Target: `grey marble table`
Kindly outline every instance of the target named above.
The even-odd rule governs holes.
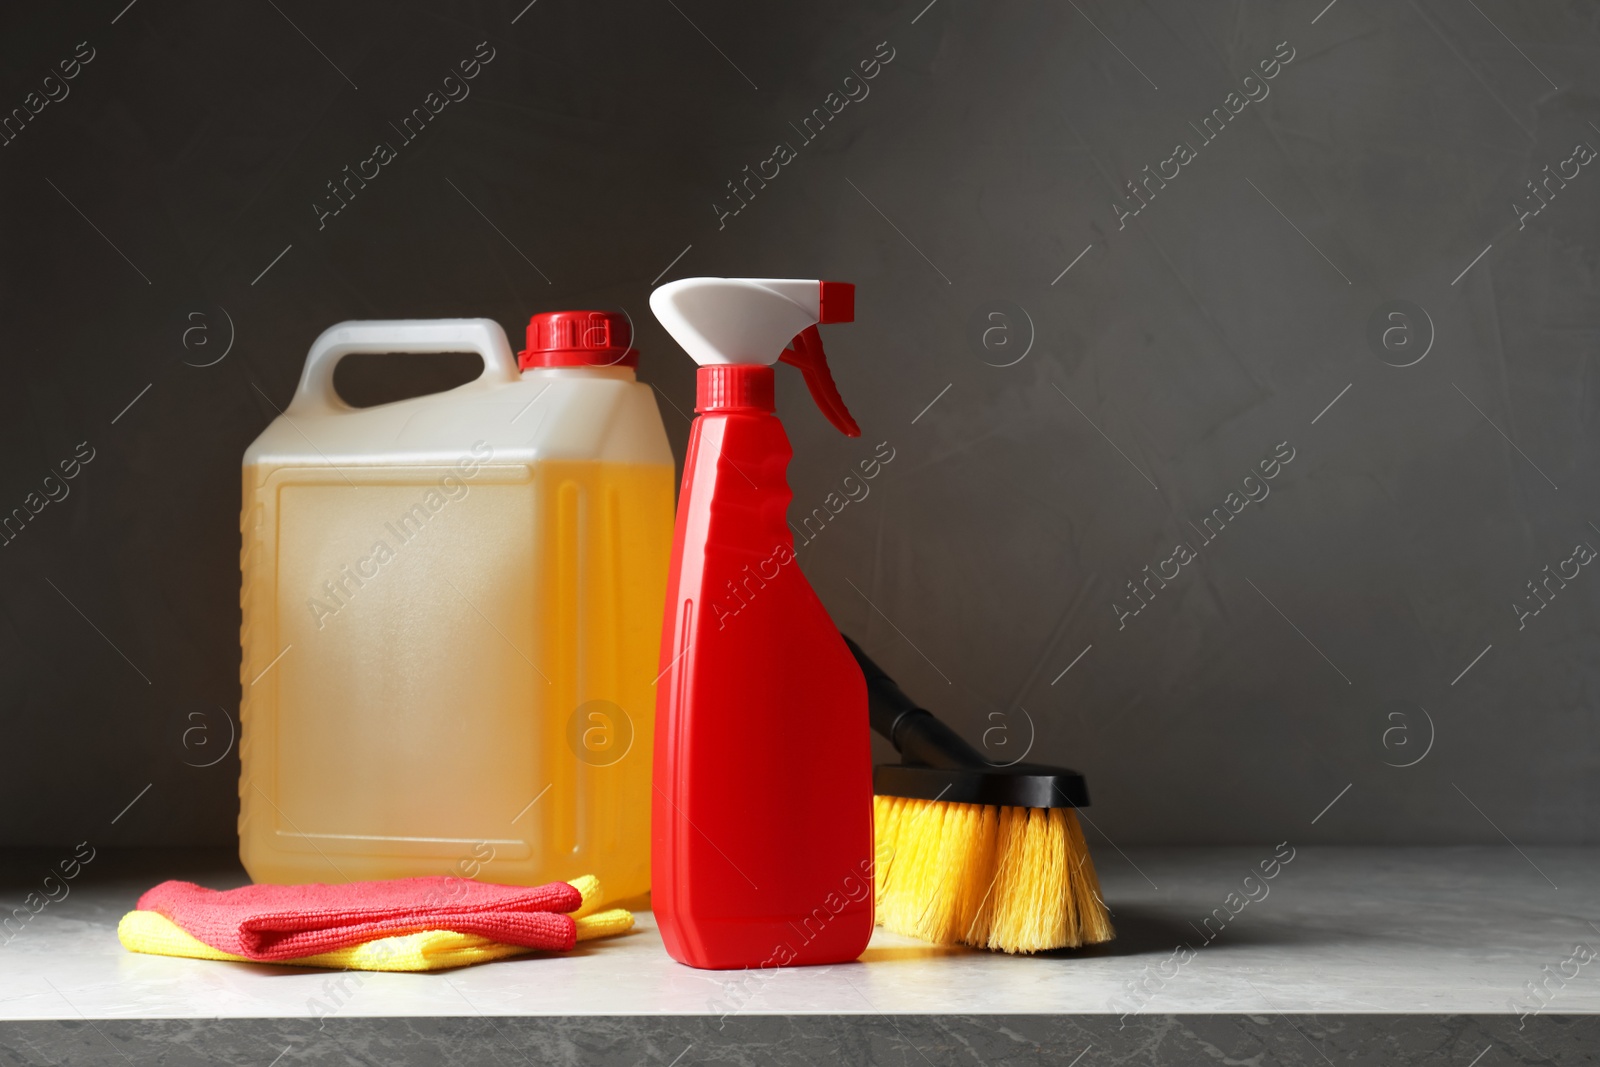
[[[633,934],[560,956],[541,955],[432,975],[368,974],[172,959],[127,953],[117,943],[115,925],[143,888],[171,876],[221,888],[245,881],[232,857],[217,853],[101,854],[78,874],[65,898],[12,929],[0,952],[0,1045],[21,1062],[53,1062],[77,1043],[85,1057],[225,1038],[233,1052],[208,1046],[201,1059],[266,1063],[282,1051],[282,1067],[327,1055],[409,1063],[489,1040],[545,1061],[666,1063],[692,1045],[683,1062],[771,1062],[794,1053],[807,1062],[1068,1062],[1076,1054],[1144,1062],[1251,1061],[1252,1047],[1283,1063],[1468,1061],[1581,1063],[1600,1049],[1600,857],[1600,848],[1300,848],[1266,880],[1260,870],[1272,847],[1096,850],[1120,937],[1107,947],[1020,958],[931,945],[879,931],[860,962],[755,975],[696,971],[670,961],[647,911]],[[53,855],[12,853],[0,859],[0,901],[8,913],[39,885]]]

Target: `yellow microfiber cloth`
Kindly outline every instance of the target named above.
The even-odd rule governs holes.
[[[413,972],[442,970],[524,954],[538,950],[497,942],[483,936],[447,930],[427,930],[409,934],[381,938],[332,952],[278,961],[284,965],[375,971]],[[256,962],[218,950],[196,939],[159,912],[138,910],[127,913],[119,923],[118,938],[127,950],[141,953],[236,962]],[[582,898],[582,905],[572,912],[578,942],[623,934],[634,926],[634,915],[623,909],[596,911],[601,898],[599,880],[590,874],[570,881]]]

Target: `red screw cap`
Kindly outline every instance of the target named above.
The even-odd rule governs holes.
[[[639,352],[631,347],[631,326],[626,316],[620,313],[604,311],[558,311],[533,315],[529,322],[526,334],[527,348],[519,353],[519,367],[524,370],[541,367],[637,367]]]

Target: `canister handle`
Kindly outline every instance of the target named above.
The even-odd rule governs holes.
[[[286,413],[292,415],[329,414],[354,410],[338,396],[333,383],[334,367],[343,356],[358,352],[381,353],[477,352],[484,360],[485,370],[474,384],[492,385],[517,381],[521,373],[501,325],[487,318],[468,319],[373,320],[340,322],[324,331],[314,342],[308,353],[299,385]]]

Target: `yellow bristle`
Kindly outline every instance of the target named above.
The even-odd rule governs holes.
[[[977,944],[987,939],[994,897],[992,891],[996,874],[999,809],[993,806],[971,805],[976,823],[971,832],[968,862],[953,895],[955,922],[946,940]]]
[[[929,940],[942,940],[940,933],[948,924],[948,871],[951,858],[945,844],[955,836],[948,825],[959,821],[959,812],[952,811],[957,805],[909,805],[901,813],[884,887],[883,909],[899,930]]]
[[[893,931],[939,943],[961,943],[1013,953],[1079,946],[1108,940],[1115,936],[1099,892],[1098,880],[1074,811],[1067,809],[1037,809],[975,805],[879,796],[874,802],[877,864],[876,899],[878,923]]]
[[[1069,840],[1069,856],[1073,857],[1076,866],[1069,879],[1073,890],[1084,943],[1091,944],[1112,940],[1115,935],[1105,903],[1101,897],[1097,874],[1075,811],[1068,810],[1064,813]]]
[[[1064,912],[1072,899],[1065,883],[1065,835],[1058,822],[1050,817],[1058,813],[1044,809],[1009,808],[1004,810],[1013,820],[1012,845],[1005,856],[997,882],[995,912],[987,947],[1013,951],[1035,951],[1048,947],[1077,945]]]
[[[875,908],[882,912],[886,881],[892,867],[900,820],[906,804],[905,799],[886,796],[874,796],[875,855]]]

